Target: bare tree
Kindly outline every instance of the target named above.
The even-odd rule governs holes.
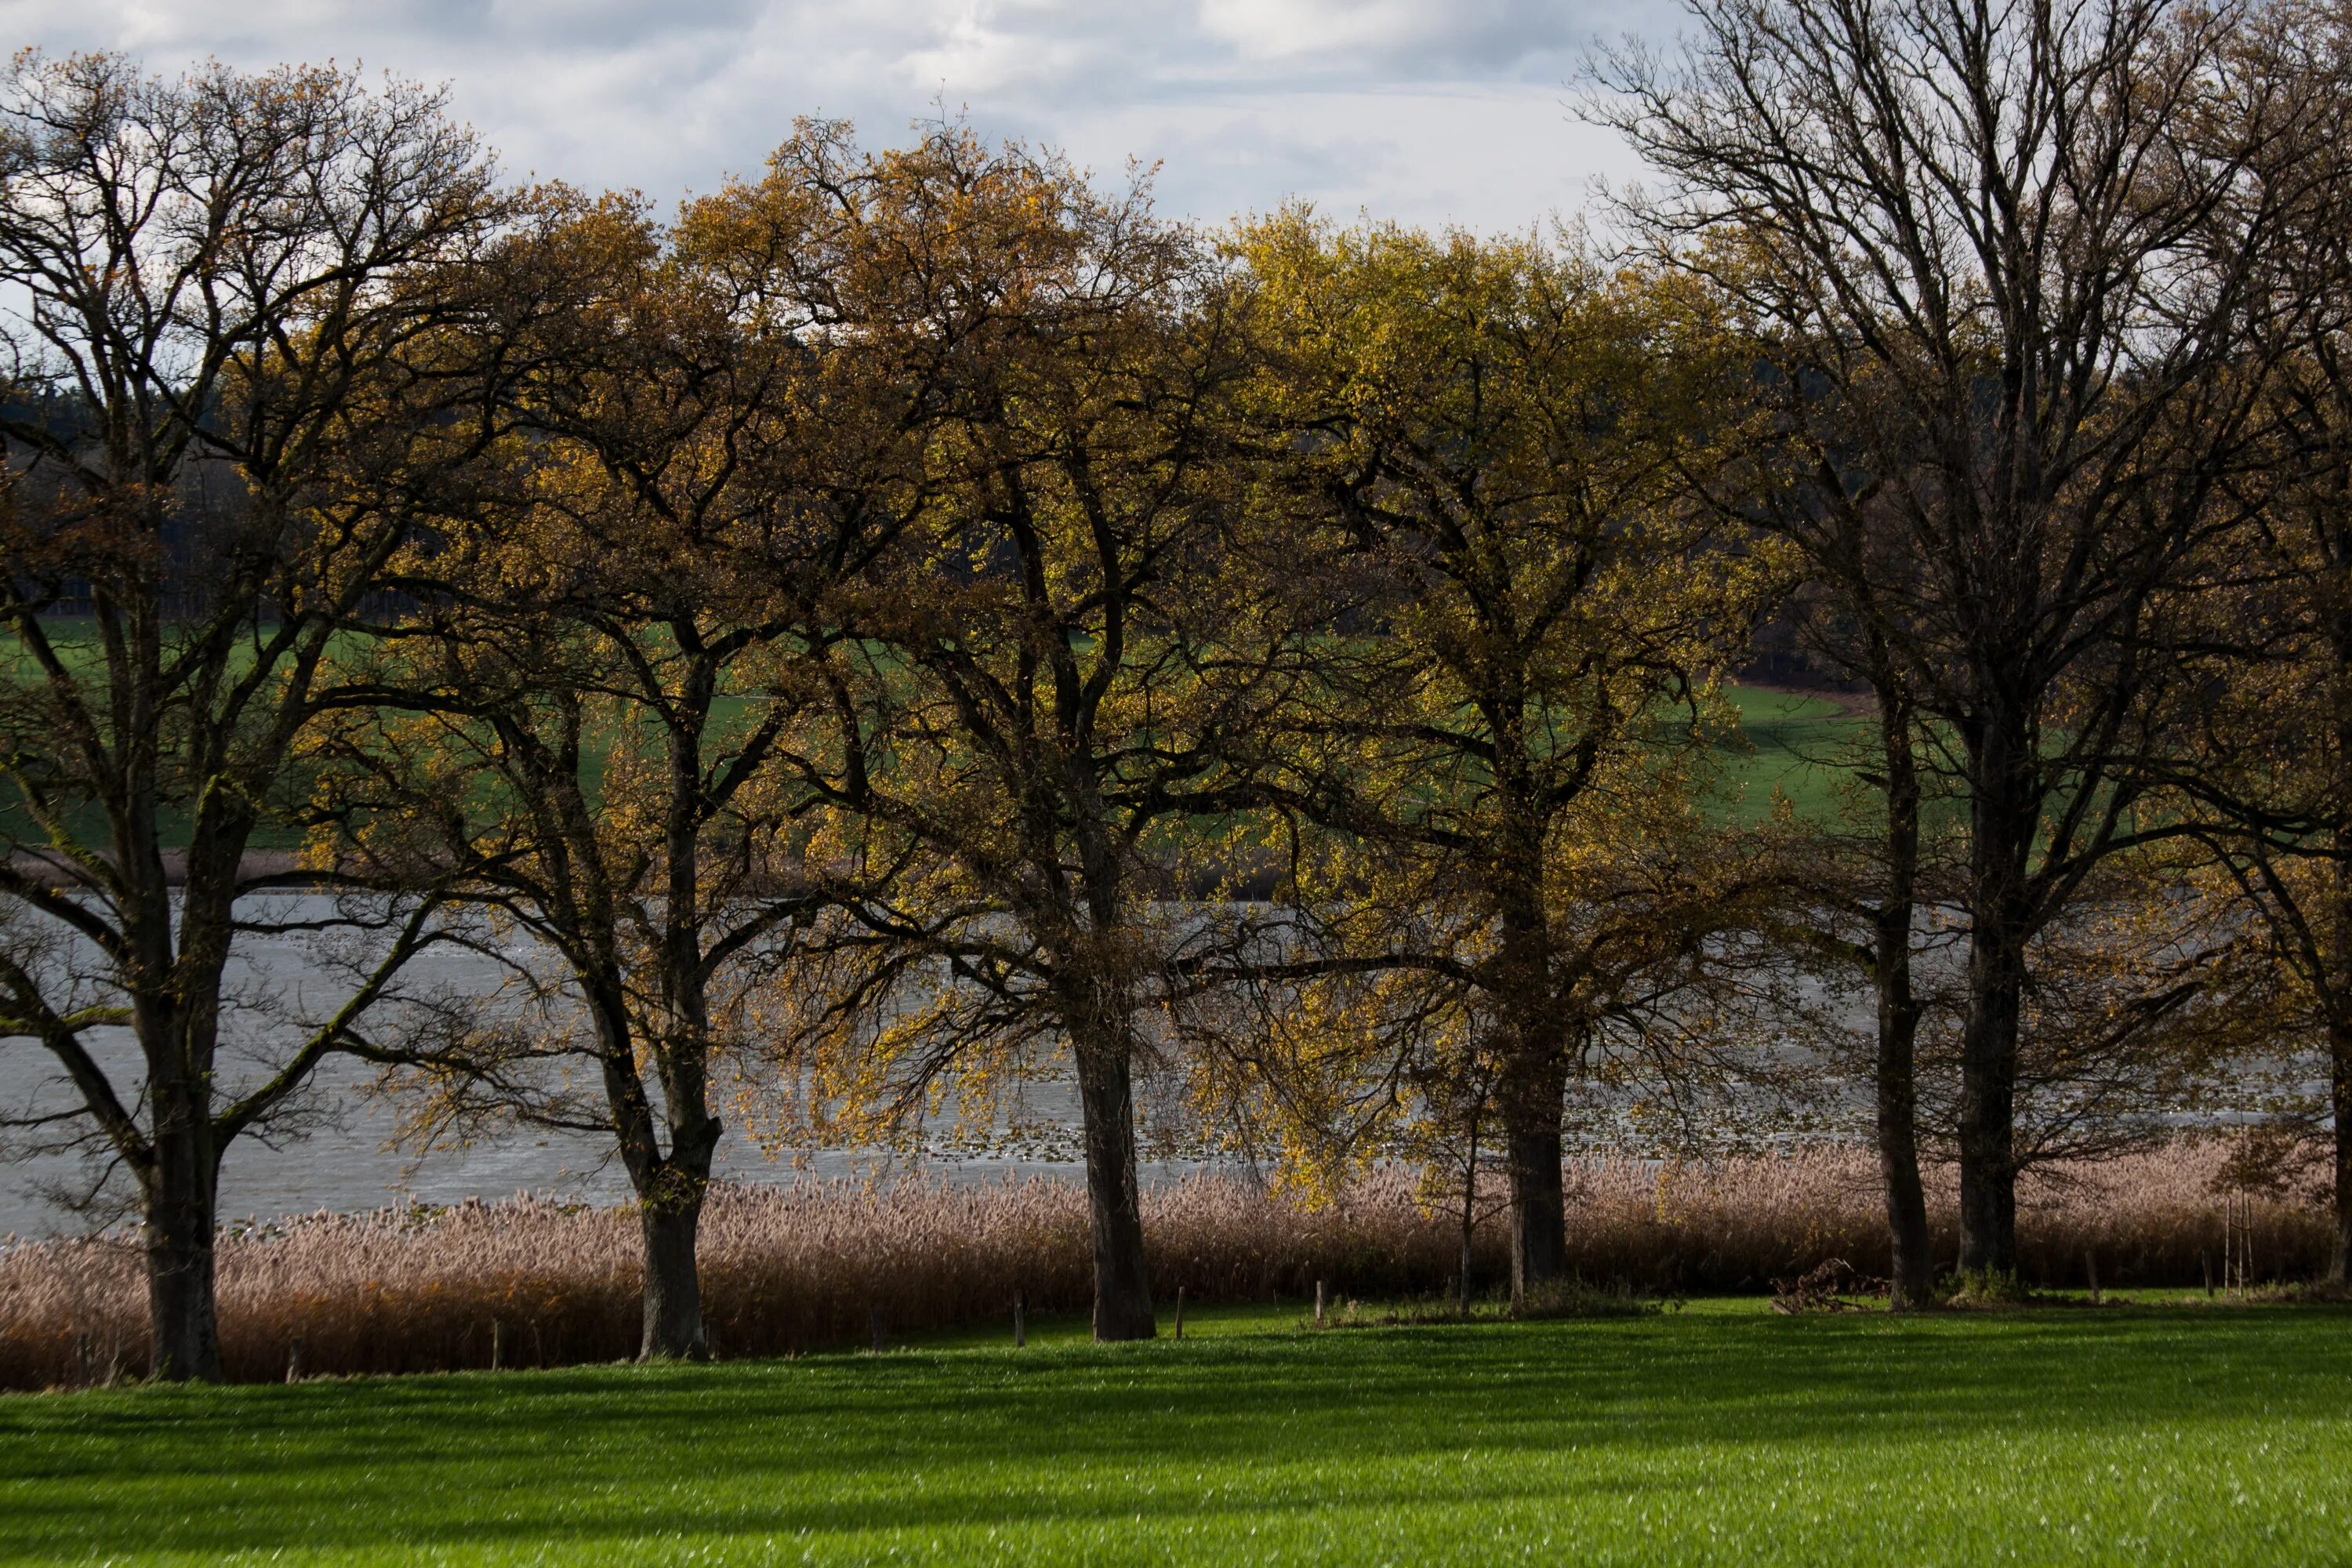
[[[335,629],[373,593],[436,478],[485,436],[478,391],[498,366],[481,354],[465,265],[495,234],[502,206],[485,155],[431,92],[306,68],[247,76],[213,66],[173,82],[149,78],[120,57],[22,54],[0,81],[0,279],[15,301],[1,331],[12,509],[1,527],[0,616],[13,643],[0,697],[0,764],[14,793],[0,821],[0,896],[33,944],[0,949],[0,1032],[37,1040],[62,1065],[87,1116],[140,1186],[157,1376],[219,1376],[213,1279],[214,1198],[223,1150],[285,1105],[430,933],[430,900],[401,910],[383,953],[344,1005],[278,1056],[259,1080],[230,1093],[221,1058],[245,1021],[224,1008],[223,973],[248,923],[239,900],[286,879],[259,874],[246,853],[272,811],[301,788],[296,752],[308,725],[336,696]],[[102,1065],[87,1037],[105,1026],[127,1026],[139,1049],[134,1079]],[[95,985],[81,964],[43,962],[44,932],[91,955]]]
[[[2231,559],[2227,592],[2197,621],[2200,634],[2230,655],[2227,676],[2180,705],[2175,721],[2197,740],[2178,780],[2225,886],[2234,889],[2266,942],[2304,1037],[2317,1043],[2327,1088],[2312,1118],[2331,1120],[2337,1237],[2329,1273],[2338,1284],[2352,1277],[2352,168],[2340,131],[2352,100],[2352,13],[2333,0],[2268,6],[2243,45],[2255,65],[2287,85],[2299,108],[2266,152],[2265,167],[2297,204],[2288,211],[2274,289],[2252,316],[2266,350],[2269,437],[2242,490],[2249,526]]]
[[[520,291],[563,306],[547,317],[514,413],[532,439],[486,459],[509,470],[507,502],[469,522],[449,519],[404,566],[406,610],[382,630],[381,701],[341,721],[325,804],[350,861],[375,866],[388,881],[425,878],[530,939],[517,974],[536,1005],[449,1008],[433,1036],[363,1047],[409,1089],[415,1133],[514,1121],[610,1136],[638,1198],[645,1251],[643,1355],[699,1359],[709,1354],[695,1252],[698,1221],[722,1128],[713,1083],[743,1040],[764,953],[810,907],[793,828],[809,798],[777,764],[778,745],[796,741],[816,693],[793,675],[829,636],[829,590],[869,563],[923,500],[917,435],[955,353],[930,335],[873,331],[872,245],[823,185],[835,128],[811,126],[779,155],[771,180],[688,204],[674,226],[655,225],[633,202],[551,194],[535,242],[514,260],[540,275]],[[593,1068],[593,1089],[573,1088],[556,1068],[575,1060]]]
[[[1641,230],[1743,304],[1762,344],[1791,495],[1768,523],[1812,552],[1886,651],[1903,693],[1956,740],[1969,822],[1961,897],[1970,921],[1960,1131],[1963,1268],[2006,1275],[2015,1268],[2014,1107],[2029,948],[2102,860],[2163,830],[2142,814],[2163,736],[2153,695],[2179,667],[2150,617],[2193,578],[2212,534],[2233,521],[2216,496],[2260,419],[2248,325],[2293,205],[2262,162],[2289,106],[2277,81],[2231,47],[2241,15],[2146,0],[1948,5],[1930,0],[1696,0],[1690,46],[1671,62],[1633,47],[1601,60],[1590,114],[1621,130],[1664,178],[1663,191],[1625,204]],[[1837,542],[1851,533],[1872,543],[1842,558]]]

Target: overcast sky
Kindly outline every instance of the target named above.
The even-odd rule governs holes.
[[[1129,156],[1164,163],[1158,185],[1164,210],[1214,221],[1299,195],[1329,213],[1516,231],[1582,208],[1595,175],[1620,182],[1635,172],[1622,147],[1570,115],[1577,62],[1588,44],[1659,20],[1629,0],[1,0],[0,37],[49,49],[121,48],[168,72],[211,54],[236,67],[331,58],[449,86],[455,109],[497,146],[509,171],[641,190],[663,202],[753,172],[802,113],[852,118],[868,142],[894,141],[937,102],[967,110],[978,130],[1057,145],[1099,174],[1117,176]]]

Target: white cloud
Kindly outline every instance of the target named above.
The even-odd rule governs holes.
[[[450,86],[453,105],[502,151],[508,168],[594,185],[635,186],[659,199],[713,187],[729,173],[753,173],[800,113],[852,117],[870,142],[893,140],[938,105],[968,110],[979,130],[1062,146],[1079,163],[1114,174],[1129,156],[1162,163],[1160,199],[1169,209],[1213,221],[1298,195],[1330,211],[1516,231],[1582,203],[1588,175],[1630,172],[1624,151],[1568,113],[1569,80],[1583,44],[1642,18],[1629,0],[672,0],[657,5],[619,0],[0,0],[6,34],[49,49],[122,48],[167,71],[211,55],[240,68],[328,57]]]
[[[1408,0],[1376,0],[1353,5],[1339,0],[1204,0],[1200,16],[1206,34],[1233,44],[1244,58],[1277,60],[1360,57],[1366,53],[1383,53],[1424,38],[1445,25],[1445,16]]]

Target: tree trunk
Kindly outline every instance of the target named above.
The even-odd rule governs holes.
[[[162,1382],[221,1381],[224,1375],[217,1330],[214,1242],[216,1176],[207,1119],[202,1109],[183,1103],[158,1119],[154,1164],[144,1175],[145,1256],[151,1321],[152,1376]]]
[[[2337,1286],[2352,1284],[2352,826],[2339,826],[2334,834],[2333,897],[2327,952],[2322,955],[2317,991],[2327,1016],[2333,1133],[2335,1233],[2326,1280]],[[2339,766],[2352,771],[2352,689],[2338,687],[2336,740]],[[2339,668],[2352,670],[2352,630],[2340,624],[2336,643]]]
[[[1907,973],[1897,981],[1882,973],[1879,988],[1875,1097],[1877,1145],[1891,1246],[1891,1305],[1897,1310],[1918,1309],[1932,1302],[1935,1271],[1918,1160],[1916,1119],[1916,1036],[1919,1007],[1909,993]]]
[[[1460,1266],[1458,1303],[1462,1312],[1467,1316],[1471,1296],[1477,1191],[1479,1118],[1475,1113],[1470,1121],[1467,1156],[1465,1166],[1465,1184],[1460,1229]]]
[[[2014,1276],[2017,1267],[2015,1227],[2014,1108],[2021,1005],[2024,966],[2021,926],[2002,880],[1977,879],[1968,973],[1968,1007],[1961,1045],[1961,1087],[1958,1135],[1960,1196],[1960,1269],[1977,1275]]]
[[[679,1044],[673,1040],[662,1056],[671,1152],[640,1196],[645,1261],[642,1359],[709,1360],[708,1333],[701,1310],[696,1244],[712,1163],[723,1125],[705,1110],[702,1044],[708,1035],[697,1034],[691,1043],[696,1052],[691,1060],[678,1061]]]
[[[2013,1277],[2017,1268],[2013,1122],[2021,959],[2009,932],[1980,928],[1974,934],[1969,967],[1969,1005],[1962,1042],[1962,1076],[1959,1135],[1960,1194],[1960,1268],[1965,1273]]]
[[[1514,1086],[1503,1108],[1506,1129],[1506,1160],[1509,1184],[1511,1236],[1511,1290],[1514,1306],[1522,1304],[1530,1289],[1560,1279],[1567,1274],[1562,1132],[1564,1079],[1557,1068],[1546,1068],[1528,1072]]]
[[[707,1358],[708,1351],[700,1308],[696,1243],[710,1160],[719,1134],[718,1123],[703,1114],[698,1094],[668,1106],[669,1152],[662,1152],[660,1120],[641,1075],[641,1056],[666,1067],[662,1042],[648,1042],[642,1052],[625,998],[624,973],[608,936],[597,961],[574,966],[596,1037],[597,1057],[617,1148],[639,1202],[643,1276],[640,1360]]]
[[[1910,708],[1883,658],[1878,661],[1883,747],[1887,772],[1886,878],[1875,921],[1876,997],[1875,1130],[1891,1246],[1891,1306],[1897,1310],[1923,1308],[1933,1299],[1934,1269],[1917,1154],[1916,1043],[1920,1007],[1913,988],[1911,942],[1917,889],[1920,784],[1912,742]]]
[[[1102,1342],[1150,1339],[1156,1334],[1140,1216],[1129,1058],[1121,1045],[1080,1042],[1076,1050],[1095,1274],[1094,1337]]]
[[[643,1331],[640,1360],[709,1360],[708,1338],[700,1303],[696,1247],[702,1198],[700,1184],[695,1182],[691,1194],[672,1194],[665,1201],[642,1203],[640,1211],[644,1257]]]
[[[2352,1018],[2338,1015],[2329,1020],[2328,1039],[2330,1053],[2330,1103],[2333,1119],[2334,1234],[2326,1281],[2338,1286],[2352,1284]]]
[[[711,1163],[722,1127],[703,1107],[701,1063],[676,1060],[677,1041],[654,1042],[645,1049],[663,1073],[669,1150],[662,1152],[659,1120],[646,1090],[617,964],[609,964],[600,975],[581,974],[597,1032],[599,1058],[619,1151],[639,1200],[643,1267],[642,1359],[708,1359],[708,1341],[700,1306],[696,1244]]]
[[[708,1335],[701,1311],[695,1242],[720,1125],[709,1113],[707,1071],[711,1045],[705,978],[699,882],[702,728],[717,676],[708,658],[695,665],[672,721],[666,878],[659,987],[668,1014],[655,1058],[669,1125],[670,1149],[656,1196],[642,1208],[646,1258],[643,1359],[709,1360]]]
[[[217,1011],[200,1008],[207,992],[216,1004],[230,905],[218,890],[191,880],[175,912],[152,827],[157,812],[151,794],[136,790],[127,836],[117,836],[115,852],[128,884],[121,899],[124,935],[133,955],[123,975],[133,1030],[147,1077],[143,1094],[149,1134],[143,1149],[117,1141],[140,1179],[150,1317],[151,1376],[161,1382],[221,1381],[214,1249],[219,1154],[212,1116],[209,1026]],[[174,927],[196,952],[174,955]]]
[[[1960,1269],[1972,1275],[2013,1277],[2016,1272],[2014,1110],[2026,944],[2031,919],[2028,867],[2040,820],[2040,799],[2032,777],[2037,760],[2028,723],[2013,703],[1997,698],[1969,737],[1971,829],[1969,900],[1970,932],[1966,1012],[1961,1042],[1959,1127]]]

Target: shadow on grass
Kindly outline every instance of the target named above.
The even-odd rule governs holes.
[[[1290,1513],[1328,1505],[1496,1504],[1654,1487],[1657,1456],[1702,1446],[1852,1447],[2037,1429],[2092,1436],[2252,1419],[2340,1419],[2352,1345],[2342,1309],[2286,1308],[2230,1314],[2146,1309],[1923,1320],[1718,1316],[1219,1337],[1135,1346],[910,1351],[698,1367],[612,1368],[0,1400],[0,1552],[19,1555],[481,1546],[671,1534],[737,1536],[1141,1520],[1212,1512]]]

